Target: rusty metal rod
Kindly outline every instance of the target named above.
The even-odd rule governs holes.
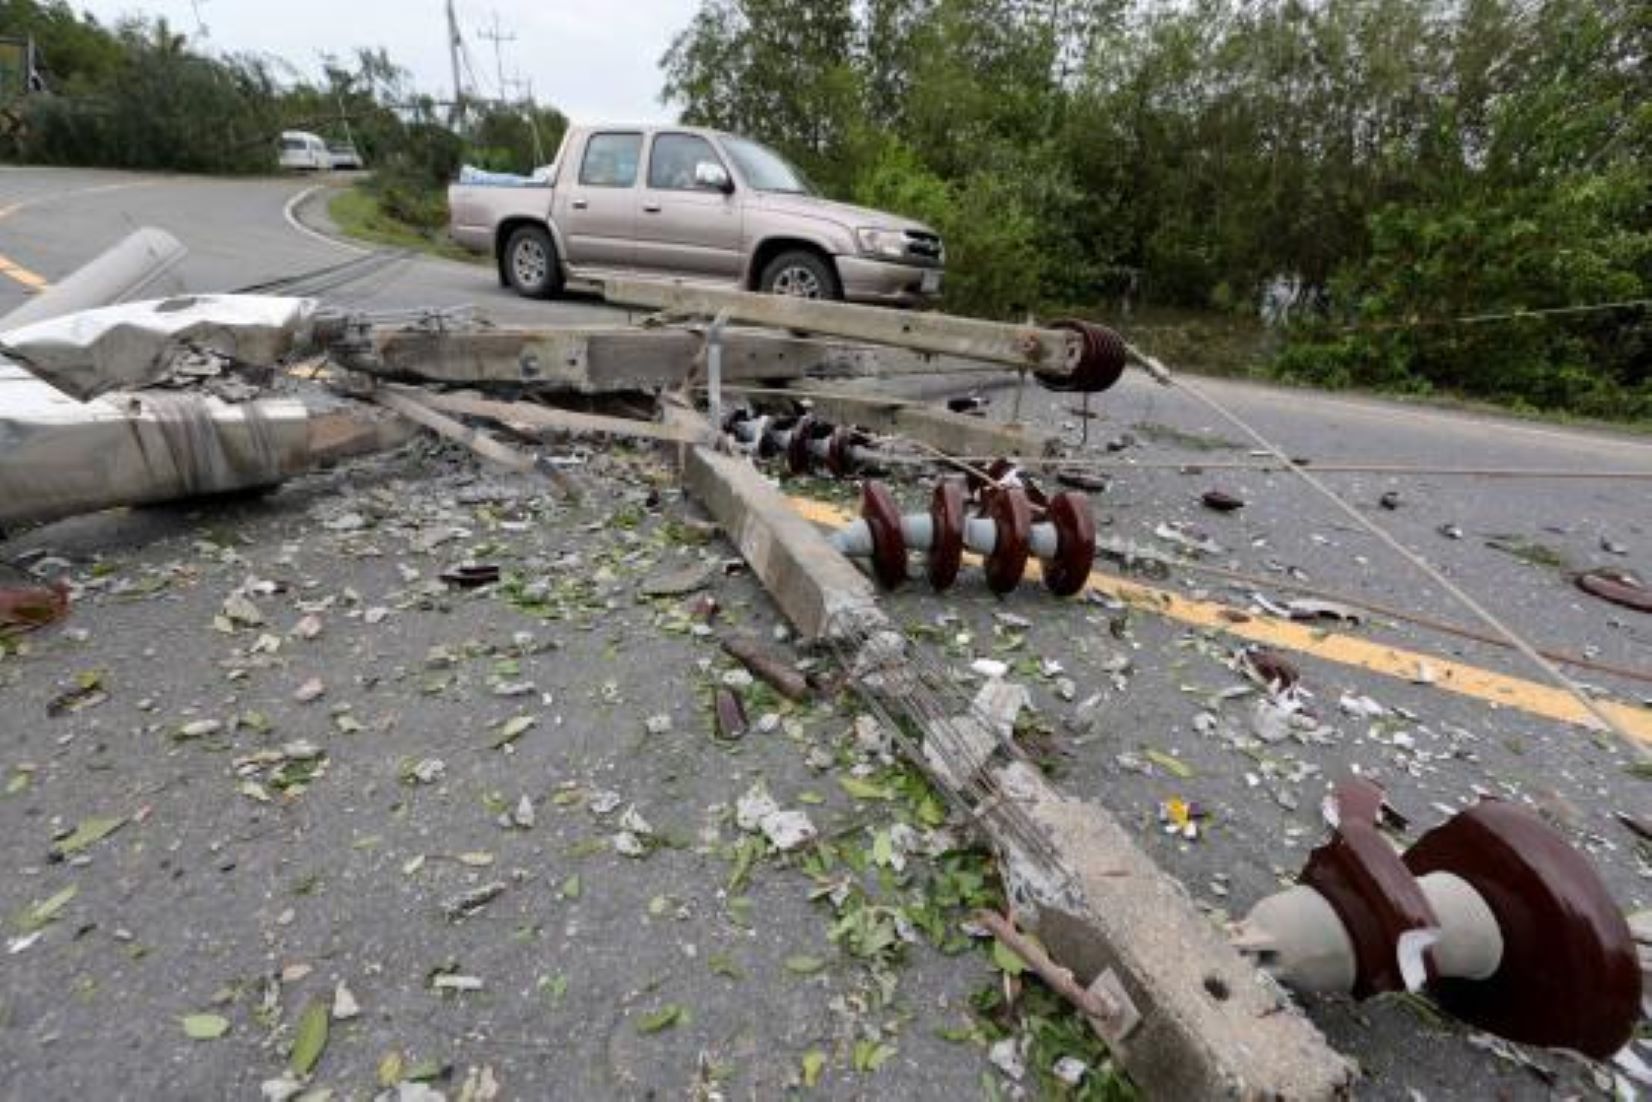
[[[1037,944],[1019,932],[1009,920],[995,911],[982,908],[974,915],[976,922],[989,930],[1004,946],[1018,957],[1053,990],[1088,1017],[1110,1025],[1122,1018],[1122,1010],[1115,1001],[1104,994],[1089,991],[1080,985],[1070,970],[1058,964]]]

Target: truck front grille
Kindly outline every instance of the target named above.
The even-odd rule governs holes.
[[[932,261],[939,261],[943,254],[942,240],[935,234],[907,230],[905,234],[907,255],[917,258]]]

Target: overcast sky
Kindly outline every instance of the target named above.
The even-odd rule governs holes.
[[[656,64],[676,33],[689,23],[699,0],[454,0],[459,22],[483,95],[494,96],[498,78],[493,44],[479,32],[492,29],[496,11],[502,33],[517,36],[502,45],[505,78],[529,80],[537,100],[553,104],[578,122],[668,120],[672,113],[657,101],[662,81]],[[208,46],[219,51],[268,53],[284,59],[308,76],[319,75],[321,53],[349,54],[356,46],[385,47],[395,61],[411,71],[418,90],[448,96],[452,88],[442,0],[197,0]],[[71,0],[71,5],[109,23],[126,13],[165,18],[181,33],[196,33],[197,20],[191,0]]]

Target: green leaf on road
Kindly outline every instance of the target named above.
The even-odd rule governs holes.
[[[638,1033],[645,1035],[655,1034],[671,1028],[686,1020],[686,1013],[680,1005],[668,1004],[660,1009],[639,1019],[637,1026]]]
[[[805,1087],[812,1088],[818,1084],[826,1063],[826,1054],[819,1050],[812,1050],[804,1054],[802,1061],[802,1082]]]
[[[229,1029],[229,1021],[218,1014],[204,1013],[183,1015],[180,1020],[184,1031],[188,1037],[197,1041],[212,1040],[222,1037]]]
[[[1018,976],[1027,971],[1027,965],[1015,952],[1004,945],[1001,941],[994,939],[992,950],[992,962],[1001,971],[1012,976]]]
[[[891,800],[895,794],[889,789],[852,776],[841,776],[839,780],[840,785],[849,796],[858,800]]]
[[[561,885],[560,894],[563,899],[570,900],[579,900],[582,890],[580,874],[572,874]]]
[[[308,1076],[322,1056],[328,1042],[330,1013],[326,1000],[317,998],[310,1001],[300,1016],[295,1032],[295,1037],[289,1060],[289,1068],[296,1075],[301,1077]]]
[[[55,844],[54,849],[61,856],[67,856],[81,851],[112,834],[126,823],[126,818],[90,818],[82,821],[72,834]]]
[[[788,957],[785,962],[785,966],[789,971],[801,975],[810,975],[820,971],[826,967],[826,962],[820,958],[804,954],[799,954]]]
[[[1145,753],[1146,757],[1180,779],[1188,779],[1194,775],[1194,770],[1185,763],[1170,754],[1154,749],[1148,749]]]
[[[500,749],[513,743],[536,723],[536,718],[529,716],[516,716],[504,722],[499,728],[499,732],[491,744],[492,749]]]
[[[17,919],[17,924],[25,934],[37,930],[56,920],[58,912],[72,900],[78,892],[78,886],[70,885],[46,899],[31,906]]]

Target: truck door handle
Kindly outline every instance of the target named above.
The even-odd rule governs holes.
[[[571,201],[571,207],[576,210],[586,210],[588,206],[587,200],[576,198]]]
[[[645,203],[641,209],[646,213],[656,214],[661,212],[661,206],[657,203]]]

